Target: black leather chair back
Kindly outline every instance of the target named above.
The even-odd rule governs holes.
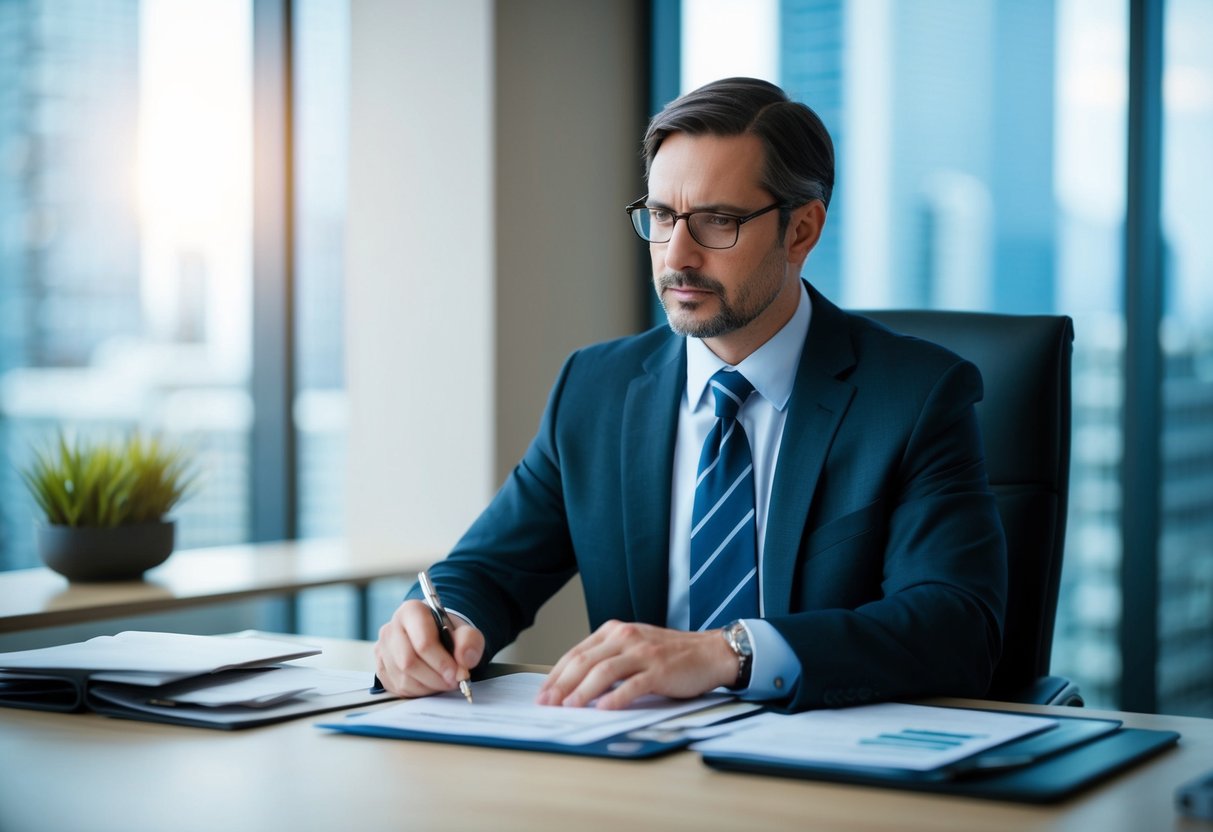
[[[985,447],[988,475],[1002,518],[1008,546],[1009,583],[1003,654],[995,670],[989,698],[1002,700],[1082,704],[1069,680],[1048,677],[1064,549],[1070,470],[1072,322],[1067,316],[1028,316],[965,312],[904,310],[862,312],[893,330],[936,343],[973,362],[982,373],[985,395],[976,409]]]

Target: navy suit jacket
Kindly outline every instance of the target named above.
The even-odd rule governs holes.
[[[788,411],[769,506],[762,573],[765,615],[801,660],[802,676],[786,703],[792,710],[929,694],[983,696],[1000,653],[1006,590],[1006,557],[1002,526],[986,478],[982,446],[973,407],[983,391],[976,367],[940,347],[893,333],[869,319],[845,313],[810,287],[813,312]],[[612,618],[666,625],[671,479],[679,403],[685,387],[685,340],[665,327],[583,349],[568,358],[556,381],[535,439],[501,489],[446,560],[430,570],[446,604],[473,619],[487,637],[486,660],[532,622],[538,607],[579,571],[593,629]]]

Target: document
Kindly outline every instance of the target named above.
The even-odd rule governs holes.
[[[731,696],[709,695],[690,700],[677,700],[654,696],[643,697],[627,709],[603,711],[593,707],[540,706],[534,702],[546,675],[537,673],[517,673],[473,683],[474,704],[469,704],[457,691],[401,702],[391,707],[350,717],[341,723],[320,726],[350,732],[418,739],[429,736],[477,738],[490,745],[494,740],[543,745],[586,746],[730,701]]]
[[[89,671],[91,678],[97,679],[99,670],[105,672],[105,680],[156,684],[206,673],[293,659],[319,654],[319,649],[259,638],[205,636],[155,632],[128,631],[112,636],[101,636],[82,642],[24,651],[0,653],[0,670],[12,672]]]
[[[390,699],[390,694],[370,694],[372,675],[368,672],[335,670],[300,666],[284,665],[256,671],[228,671],[200,680],[188,680],[159,688],[107,683],[90,686],[88,693],[88,706],[97,713],[200,727],[230,729],[256,726],[323,711],[369,704]]]
[[[1053,718],[997,712],[891,703],[841,709],[812,711],[796,714],[761,714],[742,721],[735,732],[694,744],[691,748],[706,755],[807,765],[922,771],[934,770],[1015,739],[1053,728],[1058,722]]]
[[[144,700],[160,706],[193,705],[212,708],[233,707],[263,708],[306,694],[325,696],[367,690],[367,672],[345,671],[293,665],[282,665],[248,670],[232,670],[149,689],[144,687],[109,684],[94,686],[92,691],[96,696],[108,691],[124,690],[131,701]]]

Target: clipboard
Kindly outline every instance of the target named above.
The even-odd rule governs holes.
[[[1059,722],[1054,729],[1015,740],[944,767],[923,772],[807,763],[705,752],[700,756],[707,766],[720,770],[937,793],[1034,804],[1056,803],[1109,778],[1174,746],[1181,737],[1177,732],[1126,728],[1117,720],[1050,716]]]

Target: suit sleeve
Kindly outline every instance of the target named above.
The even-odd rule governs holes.
[[[446,606],[460,611],[480,629],[487,640],[482,665],[532,623],[539,608],[577,572],[562,494],[560,462],[555,444],[555,426],[563,392],[577,354],[566,360],[550,395],[535,439],[499,490],[445,560],[436,564],[428,571]],[[420,590],[415,585],[407,597],[420,598]]]
[[[997,508],[986,478],[982,446],[973,406],[981,397],[981,380],[975,366],[961,360],[942,373],[925,399],[885,490],[887,526],[882,537],[883,559],[879,596],[852,609],[818,609],[769,619],[801,661],[802,675],[788,705],[794,710],[822,706],[833,707],[884,699],[937,694],[984,696],[1000,653],[1007,580],[1005,542]]]

